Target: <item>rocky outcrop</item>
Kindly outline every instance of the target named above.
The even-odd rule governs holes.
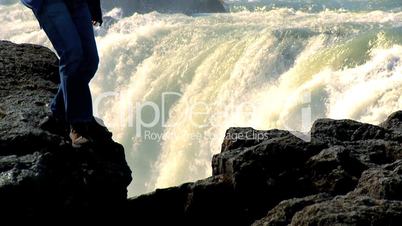
[[[116,7],[121,8],[123,12],[123,16],[129,16],[135,13],[147,13],[155,11],[162,13],[182,13],[186,14],[203,13],[214,13],[225,12],[225,9],[223,5],[223,1],[219,0],[139,0],[135,1],[129,0],[119,0],[115,1],[103,1],[101,6],[107,10],[109,10]]]
[[[243,218],[233,217],[244,213],[240,209],[235,198],[236,196],[230,182],[224,176],[217,176],[201,180],[194,183],[189,183],[176,187],[165,189],[159,189],[150,194],[143,195],[139,197],[130,199],[127,210],[130,215],[135,216],[135,222],[146,222],[146,225],[238,225],[244,225],[247,223],[238,221]]]
[[[57,74],[57,57],[46,48],[32,45],[16,45],[9,42],[0,42],[0,214],[3,219],[42,219],[50,216],[63,217],[80,216],[101,219],[120,214],[116,219],[128,220],[138,225],[270,225],[274,226],[287,225],[377,225],[400,226],[402,218],[402,111],[395,112],[384,122],[377,126],[350,120],[319,119],[314,123],[310,133],[312,139],[301,139],[289,131],[277,130],[262,131],[249,128],[230,128],[226,132],[220,153],[214,156],[212,162],[212,176],[203,180],[165,189],[158,189],[152,193],[126,199],[126,187],[131,180],[130,171],[126,163],[122,146],[110,140],[105,140],[79,150],[72,149],[67,138],[38,128],[39,121],[48,113],[46,105],[56,90]]]
[[[96,215],[97,219],[116,213],[118,208],[122,209],[127,199],[127,187],[131,180],[131,172],[126,163],[123,146],[110,140],[103,140],[92,145],[81,149],[73,149],[66,137],[48,132],[39,128],[39,123],[48,113],[47,104],[57,90],[58,72],[58,59],[49,49],[39,46],[25,44],[19,45],[4,41],[0,41],[0,107],[1,111],[0,124],[0,215],[3,223],[12,220],[15,224],[19,220],[29,221],[36,220],[44,221],[53,217],[61,219],[86,218]]]
[[[358,195],[367,195],[373,198],[378,199],[397,200],[402,201],[402,160],[398,160],[393,163],[371,168],[363,172],[356,188],[351,194]]]
[[[344,196],[339,196],[328,201],[320,202],[316,204],[305,207],[294,215],[290,224],[291,225],[303,226],[310,225],[379,225],[396,226],[401,224],[402,220],[401,212],[402,210],[402,203],[398,201],[388,200],[380,200],[365,196],[356,196],[352,197]]]
[[[290,199],[280,202],[278,205],[268,212],[267,216],[253,223],[252,226],[262,226],[266,225],[285,226],[290,224],[293,216],[297,213],[305,208],[306,206],[310,206],[314,204],[319,203],[333,199],[329,194],[324,193],[320,193],[320,194],[308,196],[307,197]]]
[[[397,111],[379,126],[372,125],[349,120],[320,119],[315,122],[311,130],[311,141],[307,142],[286,131],[277,130],[263,131],[246,128],[230,128],[226,133],[220,154],[214,156],[212,163],[213,176],[208,179],[174,188],[158,190],[153,193],[135,198],[129,201],[131,207],[145,216],[147,212],[162,214],[167,210],[171,211],[166,218],[150,220],[151,224],[165,223],[183,225],[219,225],[340,225],[400,225],[402,215],[401,188],[402,184],[401,157],[402,152],[401,113]],[[153,207],[142,212],[141,207],[145,205]],[[175,208],[169,208],[174,203]],[[159,209],[154,206],[163,207]]]

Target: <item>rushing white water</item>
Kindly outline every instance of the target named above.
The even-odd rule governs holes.
[[[223,14],[203,14],[192,16],[177,14],[166,15],[155,13],[118,18],[118,10],[110,11],[109,15],[119,20],[107,28],[97,28],[97,40],[101,61],[98,74],[91,84],[94,99],[98,100],[108,92],[116,92],[101,101],[98,113],[114,132],[114,138],[125,145],[128,162],[133,170],[134,182],[129,188],[130,195],[137,195],[157,188],[175,185],[209,176],[212,155],[218,153],[226,128],[234,126],[250,126],[260,129],[280,128],[307,131],[313,120],[320,117],[349,118],[378,124],[390,113],[402,108],[402,12],[394,6],[396,1],[370,1],[371,7],[361,1],[349,1],[353,7],[347,9],[345,4],[336,8],[337,1],[329,1],[334,7],[330,10],[312,10],[303,3],[300,9],[292,7],[274,8],[266,2],[257,2],[269,6],[265,9],[250,11],[250,3],[236,5],[235,0],[230,3],[230,8],[244,7],[248,10]],[[0,38],[20,43],[28,42],[52,47],[29,10],[14,1],[0,1]],[[137,128],[139,121],[152,122],[156,115],[164,116],[167,125],[177,125],[168,128],[159,121],[150,128]],[[139,112],[140,104],[153,103],[164,111],[157,114],[150,105]],[[165,139],[150,136],[163,135]],[[366,9],[357,10],[360,5]],[[162,95],[171,92],[178,94]],[[192,114],[188,113],[189,109],[194,110]],[[284,5],[285,1],[276,1]]]

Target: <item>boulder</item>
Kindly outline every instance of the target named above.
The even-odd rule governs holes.
[[[322,119],[318,119],[313,125],[311,131],[311,136],[312,142],[320,143],[324,143],[330,145],[343,144],[346,142],[358,141],[363,140],[389,140],[402,141],[402,137],[401,134],[396,132],[397,131],[387,129],[382,127],[359,122],[351,120],[342,120]]]
[[[389,116],[384,122],[379,125],[384,128],[393,130],[397,131],[402,132],[402,111],[397,111]]]
[[[399,131],[393,127],[377,126],[350,120],[319,119],[315,122],[311,130],[311,142],[306,141],[294,136],[291,132],[279,130],[255,130],[251,128],[231,128],[227,130],[220,153],[214,156],[212,162],[213,177],[203,182],[202,191],[201,199],[191,199],[195,186],[188,184],[183,185],[172,190],[164,189],[164,198],[158,198],[158,191],[138,198],[131,199],[129,203],[137,203],[141,200],[151,206],[163,206],[173,212],[169,212],[168,216],[176,216],[175,224],[192,225],[201,222],[210,225],[251,225],[294,225],[397,225],[402,215],[400,211],[400,181],[401,137]],[[157,204],[161,200],[168,200],[172,197],[180,202],[180,208],[171,208],[167,205]],[[145,212],[155,212],[163,214],[162,210],[153,210]],[[398,124],[397,118],[393,117],[393,125]],[[195,204],[196,200],[202,200],[203,205]],[[208,208],[213,208],[217,214],[210,213]],[[184,208],[193,205],[198,208]],[[221,185],[217,191],[217,183]],[[216,182],[219,177],[221,182]]]
[[[357,195],[366,195],[376,199],[398,200],[402,202],[402,160],[399,160],[394,163],[368,169],[369,170],[364,171],[358,183],[356,189],[351,193]]]
[[[40,129],[39,123],[49,112],[47,105],[57,90],[57,83],[59,79],[58,68],[58,57],[47,48],[35,45],[25,44],[18,45],[7,41],[0,41],[0,107],[1,111],[0,126],[0,212],[3,223],[11,220],[15,223],[21,220],[33,222],[44,222],[53,218],[82,219],[91,219],[95,216],[99,219],[119,213],[117,209],[123,209],[127,199],[127,187],[131,180],[131,172],[126,162],[123,147],[109,138],[101,140],[80,149],[73,149],[68,137]]]
[[[330,200],[333,198],[329,194],[323,193],[319,193],[321,194],[313,195],[301,198],[295,198],[287,200],[281,202],[274,208],[268,212],[267,216],[253,223],[252,226],[286,226],[290,224],[295,213],[296,213],[302,210],[307,206],[308,206]]]
[[[187,183],[177,187],[162,189],[158,189],[154,192],[129,199],[128,210],[134,217],[133,222],[144,222],[148,225],[192,225],[196,226],[209,225],[246,225],[245,218],[238,205],[237,200],[230,182],[221,176],[216,176],[192,183]]]
[[[351,150],[346,148],[343,146],[333,146],[323,150],[318,154],[313,156],[307,161],[306,166],[307,171],[306,176],[311,183],[311,189],[317,192],[324,192],[334,194],[344,194],[351,190],[353,190],[356,185],[363,170],[366,169],[365,165],[361,163],[358,159],[351,155]]]
[[[333,199],[308,206],[304,208],[293,216],[291,223],[288,225],[295,226],[322,225],[330,226],[347,225],[369,225],[373,226],[376,225],[380,226],[384,225],[391,226],[397,226],[401,224],[402,220],[402,201],[386,200],[379,200],[364,196],[356,196],[352,197],[340,196]]]
[[[290,132],[281,130],[255,130],[251,128],[231,128],[227,130],[220,153],[212,157],[212,167],[213,175],[206,179],[170,188],[158,189],[154,192],[127,199],[126,187],[131,182],[131,172],[126,163],[123,147],[107,137],[81,149],[72,149],[68,138],[39,128],[38,124],[48,112],[47,104],[57,90],[58,72],[58,58],[47,48],[26,44],[18,45],[0,40],[0,165],[0,213],[3,221],[24,219],[33,222],[55,217],[59,219],[96,219],[102,221],[106,219],[129,221],[139,225],[232,225],[236,226],[255,225],[376,225],[402,225],[402,134],[401,130],[402,120],[400,111],[395,113],[379,126],[348,120],[321,119],[316,121],[311,130],[311,141],[302,140]]]

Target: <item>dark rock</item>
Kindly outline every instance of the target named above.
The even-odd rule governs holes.
[[[402,132],[402,111],[397,111],[389,116],[384,122],[379,125],[382,127],[383,127],[387,129],[396,130],[394,131]]]
[[[0,41],[0,67],[0,76],[7,81],[2,80],[0,84],[5,84],[6,81],[18,86],[30,85],[44,88],[44,85],[51,85],[54,87],[59,82],[58,65],[58,60],[56,55],[46,47],[30,44],[21,44],[17,45],[8,41]],[[36,79],[42,79],[39,83]],[[0,86],[5,88],[4,86]]]
[[[49,103],[57,88],[58,74],[58,60],[55,54],[46,48],[27,44],[18,45],[8,42],[0,41],[0,93],[2,113],[0,120],[0,214],[3,222],[9,221],[18,222],[18,220],[40,222],[54,218],[81,219],[90,219],[95,216],[99,219],[117,214],[119,207],[122,211],[127,199],[127,187],[131,180],[131,172],[126,162],[123,147],[112,140],[101,140],[80,149],[73,149],[65,136],[50,133],[39,128],[39,123],[48,113],[48,108],[44,103]]]
[[[340,196],[331,200],[322,202],[306,207],[294,215],[290,224],[292,226],[323,225],[329,226],[348,225],[368,225],[375,226],[373,225],[381,226],[385,225],[390,226],[397,226],[401,224],[402,220],[402,201],[380,200],[375,199],[365,196],[356,196],[354,197]]]
[[[290,131],[276,130],[272,130],[266,131],[260,130],[256,130],[252,128],[229,128],[226,132],[222,146],[221,153],[240,148],[244,148],[253,146],[261,143],[261,142],[275,138],[285,137],[290,135]]]
[[[35,104],[41,102],[48,103],[54,94],[53,91],[57,90],[57,82],[59,81],[58,62],[56,55],[46,48],[41,46],[25,44],[17,45],[7,41],[0,41],[0,80],[0,89],[1,107],[3,113],[0,119],[0,155],[5,155],[9,148],[6,149],[2,144],[9,143],[4,141],[15,142],[20,139],[20,135],[24,136],[29,133],[37,134],[42,132],[36,128],[38,124],[43,117],[48,114],[49,108]],[[27,89],[27,86],[36,86],[36,90]],[[22,151],[25,149],[19,150],[11,147],[15,151]],[[25,145],[30,146],[26,142]]]
[[[0,200],[2,200],[0,211],[4,215],[3,219],[7,216],[12,217],[16,208],[20,216],[31,216],[37,218],[45,218],[44,214],[52,213],[58,216],[81,216],[81,212],[88,213],[94,210],[110,209],[110,205],[114,206],[124,204],[127,197],[127,187],[131,180],[131,173],[125,162],[123,148],[118,144],[110,142],[109,146],[93,147],[75,151],[68,145],[63,146],[51,152],[36,149],[35,153],[19,156],[6,156],[0,157]]]
[[[312,183],[312,189],[318,192],[325,192],[333,194],[344,194],[351,190],[355,187],[360,176],[365,167],[361,162],[353,157],[350,150],[342,146],[333,146],[323,150],[318,154],[310,158],[306,164],[306,165],[309,170],[306,176],[307,176]]]
[[[172,188],[159,189],[155,192],[126,200],[126,187],[131,180],[131,173],[125,161],[123,148],[108,137],[79,150],[72,149],[67,138],[38,128],[39,123],[48,112],[43,103],[48,103],[57,88],[57,57],[46,48],[28,45],[16,45],[9,42],[0,42],[0,97],[2,101],[0,109],[0,212],[2,219],[43,219],[47,217],[70,218],[78,217],[103,219],[113,215],[115,219],[128,219],[140,225],[251,225],[306,225],[402,225],[402,153],[401,112],[395,113],[379,126],[348,120],[321,119],[316,121],[311,130],[311,142],[299,138],[287,131],[276,130],[262,131],[249,128],[232,128],[227,131],[220,154],[215,155],[212,162],[213,176],[206,179]]]
[[[131,213],[135,213],[135,222],[147,222],[147,225],[227,225],[245,225],[244,216],[242,217],[231,183],[221,176],[212,177],[192,183],[184,184],[178,187],[163,189],[158,189],[154,192],[149,194],[140,196],[129,200],[128,209]],[[158,217],[154,216],[156,212]]]
[[[1,107],[0,110],[0,120],[6,116],[7,114]]]
[[[235,155],[227,159],[222,159],[221,162],[225,162],[225,170],[222,170],[224,176],[228,178],[232,181],[235,191],[238,195],[239,201],[250,220],[263,216],[267,211],[282,200],[306,194],[304,181],[301,180],[303,173],[302,169],[305,162],[317,151],[315,147],[290,134],[288,136],[267,140],[251,148],[247,148],[240,152],[231,152]],[[227,155],[223,155],[222,158],[227,158]]]
[[[402,201],[402,160],[395,161],[396,162],[382,166],[368,169],[363,173],[355,190],[351,194],[358,195],[366,195],[376,199],[398,200]]]
[[[212,165],[213,175],[220,175],[222,174],[231,176],[233,173],[233,160],[243,152],[247,148],[259,145],[263,142],[266,141],[277,138],[296,138],[296,140],[302,142],[302,141],[293,136],[290,132],[286,131],[278,130],[271,130],[267,131],[255,130],[252,128],[229,128],[226,132],[222,146],[221,153],[217,155],[213,156]]]
[[[282,202],[268,213],[267,216],[255,222],[252,226],[277,226],[288,225],[293,226],[316,225],[326,225],[330,226],[347,225],[376,225],[381,226],[386,225],[397,226],[402,222],[402,215],[400,212],[402,208],[402,202],[393,200],[376,199],[366,196],[339,196],[332,198],[324,193],[303,198],[287,200]]]
[[[319,194],[310,196],[302,198],[296,198],[283,201],[274,208],[268,212],[267,216],[253,223],[252,226],[285,226],[290,224],[295,213],[301,211],[304,207],[332,199],[332,196],[324,193]]]
[[[214,215],[214,220],[204,224],[213,225],[232,225],[249,225],[254,222],[258,225],[395,225],[401,217],[400,208],[400,178],[398,161],[402,156],[400,133],[395,130],[349,120],[337,120],[323,119],[316,121],[311,131],[311,142],[300,139],[287,131],[274,130],[266,131],[255,130],[251,128],[230,128],[226,133],[220,154],[215,155],[212,162],[213,178],[221,178],[225,183],[216,190],[214,179],[209,179],[202,187],[203,194],[209,194],[200,196],[203,204],[194,204],[196,199],[189,199],[193,193],[190,183],[171,190],[167,189],[164,198],[158,197],[157,192],[138,199],[145,203],[138,204],[136,210],[145,205],[160,206],[173,211],[168,213],[176,224],[193,225],[200,221],[200,216],[204,215],[205,220]],[[188,209],[181,204],[176,208],[170,208],[158,202],[173,198],[197,207]],[[204,212],[218,206],[220,215]],[[163,210],[153,209],[145,212],[163,214]],[[137,199],[133,199],[129,202],[138,203]],[[231,215],[226,212],[236,213]]]
[[[365,140],[389,140],[402,141],[402,135],[394,132],[395,131],[390,130],[377,126],[358,122],[351,120],[340,120],[324,119],[320,119],[315,122],[311,130],[311,141],[317,143],[325,143],[329,145],[343,144],[343,143],[347,142]]]
[[[185,184],[179,187],[159,190],[153,193],[129,200],[129,212],[139,212],[139,215],[149,219],[149,213],[157,213],[160,217],[149,223],[153,225],[159,225],[162,218],[164,224],[185,225],[224,225],[230,223],[230,225],[248,225],[258,218],[263,216],[271,208],[284,199],[295,197],[306,193],[303,189],[303,180],[299,180],[302,172],[300,168],[310,157],[318,152],[319,148],[304,141],[287,132],[274,130],[275,131],[264,131],[267,135],[260,142],[248,143],[248,139],[233,141],[227,141],[221,154],[214,156],[214,172],[215,176],[195,183]],[[247,127],[244,132],[256,132]],[[238,129],[230,129],[227,133],[232,133]]]
[[[345,142],[344,144],[347,149],[351,151],[351,155],[358,160],[368,167],[374,167],[378,165],[384,164],[391,163],[402,157],[401,146],[401,142],[396,141],[380,140],[361,140],[353,142]]]

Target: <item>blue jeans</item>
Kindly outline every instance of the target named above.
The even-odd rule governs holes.
[[[57,52],[60,59],[59,68],[61,83],[57,93],[51,103],[51,110],[56,117],[65,118],[68,123],[72,124],[85,123],[93,120],[93,116],[92,101],[89,83],[97,71],[99,60],[89,8],[85,0],[75,0],[75,4],[67,6],[63,0],[44,0],[42,7],[37,16],[39,22]]]

